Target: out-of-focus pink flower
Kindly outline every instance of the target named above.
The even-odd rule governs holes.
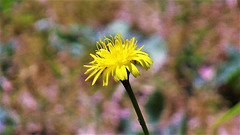
[[[93,104],[96,104],[100,102],[103,98],[103,96],[101,92],[99,91],[97,92],[92,96],[91,100]]]
[[[118,101],[122,98],[125,91],[122,86],[123,85],[118,85],[118,86],[112,96],[112,101],[115,102],[120,102]]]
[[[2,77],[1,81],[2,79],[2,85],[3,91],[4,89],[7,93],[8,92],[12,91],[13,87],[11,83],[7,78],[3,77]]]
[[[212,67],[208,66],[204,66],[199,69],[199,73],[202,79],[206,81],[208,81],[212,80],[213,76],[214,78],[215,72],[215,71]]]
[[[19,97],[19,100],[23,107],[26,108],[36,110],[37,108],[37,102],[36,101],[29,92],[24,91],[24,92],[21,93]]]
[[[230,7],[233,7],[237,6],[237,0],[226,0],[226,4]]]
[[[126,108],[125,109],[121,109],[119,112],[119,114],[118,114],[120,118],[124,118],[128,119],[130,116],[130,111],[131,113],[130,109]]]
[[[1,132],[5,129],[5,125],[1,123],[0,124],[0,132]]]
[[[182,120],[183,116],[184,116],[184,112],[182,111],[178,111],[180,112],[176,112],[175,115],[174,113],[170,121],[172,123],[176,123]]]
[[[129,13],[130,12],[126,10],[128,9],[121,9],[123,10],[119,10],[119,12],[117,14],[117,18],[124,20],[129,23],[131,23],[132,19],[132,15]]]
[[[9,105],[10,103],[10,101],[9,94],[5,92],[4,94],[3,92],[2,101],[1,99],[2,103],[4,103],[5,105]]]
[[[34,132],[42,130],[41,129],[41,125],[38,123],[30,122],[28,123],[27,124],[27,128],[30,132]]]
[[[96,132],[96,123],[92,123],[94,122],[90,123],[85,127],[87,128],[82,128],[78,130],[78,135],[92,135],[96,134],[95,130]]]
[[[198,118],[194,117],[190,119],[188,123],[189,127],[193,128],[191,129],[197,128],[200,124],[200,122]]]
[[[51,85],[47,87],[46,87],[40,90],[43,90],[41,91],[43,95],[47,97],[49,100],[49,101],[54,102],[57,100],[58,91],[58,87],[55,85]]]
[[[221,126],[218,130],[219,135],[228,135],[228,133],[226,129],[222,127]]]
[[[58,104],[57,104],[54,109],[56,113],[56,114],[60,114],[63,113],[64,109],[62,105]]]
[[[105,124],[110,125],[113,127],[116,127],[118,124],[119,120],[119,116],[120,108],[119,104],[113,101],[111,102],[105,102],[103,106],[103,111],[102,116],[101,116]],[[108,128],[104,129],[107,134],[111,133],[111,129],[113,128]]]

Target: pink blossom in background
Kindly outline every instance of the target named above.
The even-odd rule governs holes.
[[[122,85],[118,85],[118,86],[112,96],[112,101],[115,102],[119,102],[123,96],[123,95],[125,91]]]
[[[21,93],[19,97],[19,101],[22,105],[25,109],[26,108],[36,110],[37,108],[37,102],[36,101],[29,92],[24,91],[24,92]]]
[[[200,122],[198,118],[194,117],[190,119],[188,123],[191,127],[191,128],[195,129],[193,128],[197,128],[200,124]]]
[[[61,104],[57,104],[54,109],[56,113],[56,114],[60,114],[64,112],[64,109],[62,105]]]
[[[123,6],[123,9],[119,10],[119,12],[117,14],[117,18],[124,20],[129,23],[132,21],[132,16],[126,8],[125,10]]]
[[[29,131],[32,132],[40,131],[42,127],[41,127],[40,123],[30,122],[29,123],[28,122],[26,126]]]
[[[96,132],[96,123],[92,123],[94,122],[90,123],[85,127],[87,128],[82,129],[84,128],[80,128],[78,131],[78,135],[87,135],[90,134],[88,135],[94,134],[92,135],[96,134],[95,130]]]
[[[92,103],[94,104],[98,104],[103,98],[103,96],[101,92],[99,91],[97,91],[91,98]]]
[[[2,100],[1,98],[2,103],[6,104],[7,105],[11,104],[10,103],[10,98],[8,93],[6,92],[2,94]]]
[[[215,69],[211,68],[213,67],[208,66],[204,66],[199,69],[199,73],[202,79],[206,81],[208,81],[212,80],[213,76],[214,78],[215,73]]]
[[[182,119],[184,115],[184,111],[180,111],[178,112],[177,112],[173,114],[171,119],[170,120],[171,123],[176,123],[182,120]]]
[[[118,114],[120,118],[124,118],[128,119],[130,117],[131,111],[130,109],[126,108],[125,109],[121,109],[119,112],[119,114]]]
[[[41,90],[42,94],[46,97],[47,97],[50,102],[56,102],[57,101],[58,91],[58,86],[54,85],[50,85],[50,86],[45,87],[42,89]]]
[[[1,132],[5,129],[5,125],[0,123],[0,132]]]
[[[8,92],[12,91],[13,87],[11,83],[7,78],[3,77],[2,78],[1,82],[2,80],[2,85],[3,91],[4,89],[7,93]]]
[[[226,129],[222,127],[221,126],[218,130],[219,135],[228,135],[228,133]]]
[[[233,7],[237,6],[237,0],[226,0],[226,4],[230,7]]]

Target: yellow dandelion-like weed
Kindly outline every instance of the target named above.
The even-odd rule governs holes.
[[[88,65],[84,65],[84,67],[88,67],[89,69],[84,73],[87,74],[91,72],[91,74],[86,78],[85,82],[86,81],[90,78],[95,75],[94,79],[93,80],[92,85],[94,85],[96,81],[103,72],[103,86],[107,86],[108,84],[109,78],[111,74],[116,82],[117,81],[121,80],[122,81],[128,79],[128,75],[127,70],[135,77],[139,76],[140,75],[139,71],[135,65],[136,63],[140,63],[140,65],[144,67],[147,70],[153,62],[151,58],[149,58],[148,54],[140,50],[144,47],[136,49],[137,45],[137,41],[135,41],[135,37],[134,37],[129,41],[127,38],[126,41],[120,33],[113,38],[110,34],[111,39],[104,37],[106,38],[102,41],[100,38],[100,42],[101,43],[97,42],[97,47],[96,54],[90,54],[93,58],[94,60]]]

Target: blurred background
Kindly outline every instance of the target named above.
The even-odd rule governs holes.
[[[88,53],[94,53],[96,49],[96,41],[103,37],[120,33],[128,40],[135,36],[138,41],[138,46],[146,45],[142,50],[148,52],[154,63],[147,72],[139,66],[141,76],[136,78],[130,77],[132,87],[142,110],[151,134],[168,135],[212,135],[237,135],[240,131],[240,103],[240,2],[236,0],[144,0],[132,1],[108,0],[94,0],[90,2],[83,0],[0,0],[0,110],[0,134],[7,135],[15,134],[20,135],[72,135],[104,134],[108,135],[115,134],[143,134],[129,98],[122,85],[111,78],[108,87],[102,87],[102,79],[98,79],[97,83],[92,87],[91,81],[84,81],[87,76],[83,74],[87,69],[82,66],[93,60]]]

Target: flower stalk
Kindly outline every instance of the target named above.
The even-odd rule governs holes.
[[[144,119],[138,104],[134,94],[132,90],[131,86],[129,82],[129,79],[121,81],[127,92],[129,96],[134,107],[136,113],[138,117],[138,120],[140,124],[145,135],[149,135],[149,133]],[[129,71],[128,74],[129,76]]]

